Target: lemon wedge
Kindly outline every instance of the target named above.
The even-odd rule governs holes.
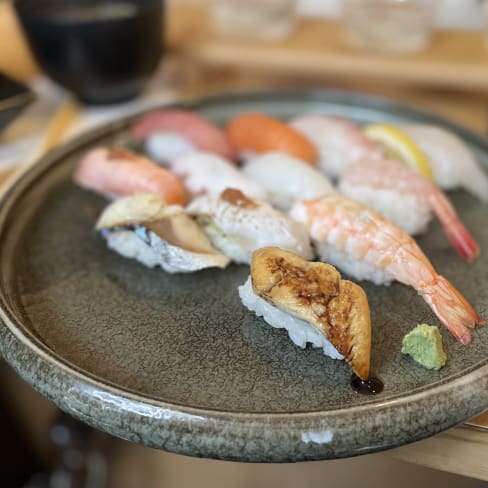
[[[396,127],[388,124],[369,124],[362,129],[368,138],[382,146],[386,157],[392,159],[399,161],[431,180],[433,179],[432,171],[427,157],[414,141],[405,133]]]

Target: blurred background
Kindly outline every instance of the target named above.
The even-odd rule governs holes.
[[[338,88],[388,96],[445,115],[485,135],[488,129],[488,35],[485,2],[474,0],[193,0],[129,0],[111,1],[0,0],[0,181],[5,180],[14,169],[89,128],[157,104],[226,91],[265,88]],[[0,416],[2,424],[0,487],[200,487],[223,486],[236,487],[353,486],[409,486],[487,487],[488,432],[461,427],[431,439],[384,453],[343,460],[278,466],[231,463],[187,458],[129,444],[83,426],[63,414],[24,383],[5,363],[0,362]],[[488,426],[486,415],[480,422]],[[2,102],[15,98],[15,104]]]

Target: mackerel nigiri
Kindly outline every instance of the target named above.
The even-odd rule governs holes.
[[[159,195],[139,193],[133,196],[121,198],[107,207],[101,215],[95,227],[106,240],[108,247],[125,257],[134,259],[149,267],[159,266],[169,273],[187,273],[211,267],[225,268],[229,263],[229,259],[214,249],[205,234],[191,218],[187,216],[182,207],[175,205],[168,206],[164,200]]]

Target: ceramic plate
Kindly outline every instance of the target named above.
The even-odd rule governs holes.
[[[372,372],[384,381],[384,392],[373,397],[358,395],[350,386],[351,369],[344,363],[324,357],[319,350],[295,348],[283,330],[273,329],[242,307],[236,290],[250,272],[246,266],[234,266],[222,271],[209,270],[189,275],[169,275],[159,269],[149,269],[109,251],[92,228],[105,200],[74,185],[70,178],[76,162],[90,147],[122,141],[130,120],[124,120],[87,135],[52,153],[18,178],[2,197],[0,215],[1,292],[1,353],[26,381],[64,410],[87,423],[118,436],[150,446],[189,455],[258,462],[293,461],[351,456],[396,446],[429,436],[459,423],[488,407],[488,328],[477,328],[471,346],[462,346],[441,328],[449,363],[440,372],[425,370],[400,353],[402,337],[419,322],[439,323],[415,291],[397,283],[388,288],[364,284],[370,303],[373,323]],[[187,105],[220,125],[242,111],[260,111],[285,118],[304,113],[331,113],[347,116],[359,122],[412,120],[433,123],[451,129],[464,139],[484,167],[488,167],[488,145],[478,136],[440,118],[382,99],[335,92],[289,92],[225,96],[206,99]],[[449,193],[456,208],[482,247],[481,257],[469,265],[456,255],[435,221],[419,242],[441,274],[453,281],[480,314],[488,319],[488,206],[463,191]]]

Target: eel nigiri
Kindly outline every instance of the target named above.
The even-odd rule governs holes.
[[[159,195],[140,193],[133,196],[121,198],[107,207],[101,215],[95,227],[106,240],[108,247],[125,257],[135,259],[148,267],[159,266],[169,273],[191,272],[210,267],[224,268],[228,265],[229,259],[214,249],[211,245],[206,235],[190,217],[186,215],[183,208],[176,205],[169,206]]]
[[[208,193],[220,193],[226,189],[231,187],[240,190],[249,197],[264,200],[267,198],[267,191],[255,181],[226,160],[216,155],[208,153],[195,153],[175,160],[170,163],[170,168],[172,172],[180,178],[187,192],[192,196]]]
[[[470,329],[484,322],[467,301],[448,280],[438,274],[430,262],[412,238],[377,212],[358,202],[339,195],[328,195],[318,199],[300,202],[292,208],[290,215],[298,221],[306,226],[321,260],[332,264],[356,279],[372,281],[377,284],[388,284],[395,280],[412,287],[420,294],[440,320],[457,340],[466,345],[471,342]]]
[[[162,109],[150,112],[136,121],[131,130],[132,137],[137,140],[146,140],[146,149],[151,157],[162,163],[166,163],[178,156],[183,156],[198,151],[213,153],[231,161],[235,160],[235,152],[223,131],[198,114],[188,110],[178,109]]]
[[[268,200],[275,206],[286,211],[295,203],[300,200],[311,199],[334,192],[334,188],[325,175],[301,160],[292,157],[283,153],[272,152],[253,158],[244,165],[243,172],[268,191]]]
[[[467,259],[475,259],[479,254],[479,247],[474,238],[462,223],[455,210],[443,192],[433,183],[420,174],[399,163],[384,159],[364,159],[348,168],[340,180],[339,189],[344,195],[355,199],[376,210],[389,220],[407,232],[412,235],[425,231],[433,210],[439,219],[449,240],[461,256]]]
[[[488,202],[488,174],[482,170],[472,153],[462,140],[454,134],[443,128],[431,125],[407,123],[398,126],[407,133],[428,157],[435,181],[440,187],[447,190],[459,187],[466,189],[484,202]]]
[[[239,294],[244,305],[274,327],[287,329],[290,339],[298,346],[304,348],[308,342],[317,347],[321,347],[326,355],[334,359],[345,359],[359,378],[365,380],[369,378],[371,347],[371,327],[370,312],[367,297],[361,287],[347,280],[342,280],[338,271],[331,265],[318,262],[309,262],[294,254],[278,248],[271,247],[256,250],[252,255],[251,274],[246,283],[239,288]]]
[[[112,148],[98,148],[91,151],[82,158],[74,174],[74,181],[84,188],[112,197],[127,196],[142,192],[153,193],[162,196],[168,204],[178,204],[183,205],[187,202],[184,188],[176,176],[169,171],[158,166],[146,158],[124,149]]]
[[[304,115],[291,120],[289,125],[305,136],[316,146],[319,156],[319,169],[332,178],[338,178],[349,165],[365,157],[379,157],[382,153],[382,149],[375,143],[367,138],[358,126],[346,119],[338,116],[314,115]]]
[[[226,132],[231,143],[239,152],[244,153],[260,154],[275,151],[286,153],[293,157],[300,159],[312,165],[316,165],[317,153],[315,147],[309,140],[297,131],[280,120],[258,113],[245,113],[235,117],[229,122]]]
[[[187,208],[189,214],[195,216],[197,220],[209,237],[214,246],[234,261],[238,263],[250,263],[252,252],[260,247],[277,246],[293,252],[310,260],[313,255],[308,236],[304,227],[293,220],[287,215],[275,209],[267,203],[250,199],[240,191],[236,189],[228,188],[220,194],[210,194],[199,197],[192,201]]]

